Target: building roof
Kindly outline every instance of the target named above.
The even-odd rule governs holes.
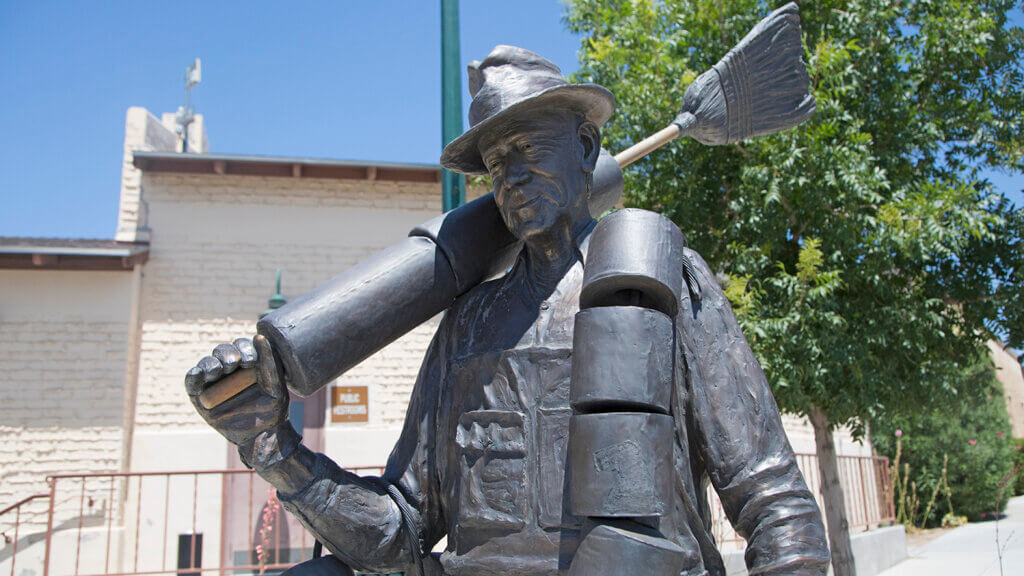
[[[145,172],[232,175],[274,176],[281,177],[335,179],[377,180],[407,182],[436,183],[441,182],[441,168],[431,164],[380,162],[360,162],[340,160],[278,157],[250,155],[201,154],[135,151],[133,165]]]
[[[78,239],[11,237],[0,237],[0,269],[49,269],[72,270],[130,270],[148,260],[149,246],[145,243],[133,243],[102,239]]]

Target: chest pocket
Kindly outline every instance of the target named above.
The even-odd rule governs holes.
[[[459,528],[501,529],[513,531],[523,528],[528,497],[526,493],[526,456],[527,452],[524,414],[516,411],[498,410],[475,410],[461,415],[456,437],[463,476],[459,499]]]
[[[567,409],[543,409],[538,410],[538,437],[542,443],[539,450],[538,487],[539,491],[538,522],[541,527],[546,528],[564,527],[569,528],[578,528],[579,520],[567,515],[569,507],[565,497],[569,494],[566,484],[566,477],[568,433],[571,411]]]
[[[579,520],[568,514],[566,479],[568,432],[571,412],[568,398],[571,373],[571,349],[528,348],[506,352],[499,367],[498,376],[508,381],[510,389],[515,390],[527,414],[529,434],[533,436],[535,451],[531,460],[536,462],[531,483],[536,510],[536,523],[543,528],[578,528]]]
[[[570,413],[568,391],[571,369],[571,349],[526,348],[505,351],[496,355],[481,355],[462,362],[455,376],[451,402],[464,407],[454,432],[458,466],[455,497],[459,509],[455,515],[458,542],[469,544],[480,538],[485,530],[490,535],[536,529],[579,528],[579,519],[568,514],[565,468]]]

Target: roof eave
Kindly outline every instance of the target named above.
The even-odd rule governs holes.
[[[125,248],[103,249],[74,248],[66,249],[44,246],[0,246],[0,269],[31,270],[71,270],[116,271],[132,270],[137,266],[143,264],[148,260],[149,253],[148,244],[134,244]]]
[[[341,160],[277,157],[249,155],[198,154],[135,151],[133,157],[133,165],[144,172],[300,178],[338,179],[349,180],[372,180],[437,184],[441,181],[441,171],[438,165],[424,164],[381,162],[357,162]]]

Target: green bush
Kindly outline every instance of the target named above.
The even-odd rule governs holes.
[[[922,514],[941,475],[944,455],[949,455],[948,474],[953,512],[974,521],[991,517],[996,510],[1002,511],[1013,491],[1013,486],[1000,488],[1000,484],[1013,482],[1009,476],[1018,452],[1012,439],[1003,393],[988,359],[984,358],[965,371],[962,380],[956,384],[960,399],[953,407],[909,415],[884,422],[874,422],[872,426],[872,440],[877,450],[891,459],[895,457],[898,431],[901,437],[901,476],[904,464],[909,464],[909,480],[915,483],[920,506],[917,513]],[[941,491],[928,517],[919,519],[914,524],[936,527],[950,510]]]
[[[1017,470],[1017,474],[1014,486],[1014,495],[1024,495],[1024,438],[1016,438],[1013,442],[1015,453],[1014,464]]]

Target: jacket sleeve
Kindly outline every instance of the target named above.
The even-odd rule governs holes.
[[[434,462],[435,420],[440,381],[439,330],[432,342],[420,370],[412,395],[402,432],[381,477],[361,477],[343,470],[323,454],[314,455],[304,447],[299,445],[294,456],[288,458],[290,467],[301,461],[309,462],[310,479],[293,493],[282,493],[282,482],[276,483],[280,501],[327,549],[352,568],[363,572],[390,573],[406,571],[413,562],[413,540],[419,554],[426,552],[444,535],[444,524],[441,520],[439,490]]]
[[[690,436],[720,498],[727,516],[740,536],[747,540],[745,559],[750,575],[825,575],[828,567],[829,554],[820,511],[801,474],[782,424],[778,409],[763,372],[739,327],[729,303],[707,265],[696,252],[686,249],[686,256],[691,260],[702,298],[699,302],[685,297],[677,321],[677,338],[682,348],[688,374],[685,393],[689,396],[688,424]]]

